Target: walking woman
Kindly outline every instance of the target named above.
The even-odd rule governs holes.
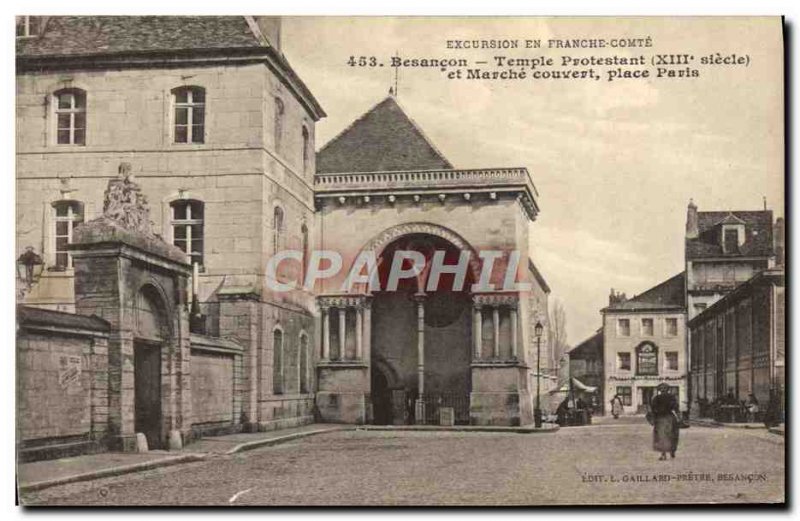
[[[615,394],[615,395],[610,402],[611,404],[611,411],[614,418],[617,420],[624,410],[622,400],[619,394]]]
[[[653,446],[654,450],[661,453],[659,460],[666,460],[666,453],[670,453],[671,458],[675,458],[675,453],[677,449],[679,437],[679,408],[676,396],[669,392],[670,389],[666,382],[658,385],[656,389],[658,394],[652,399],[650,407],[653,420]]]

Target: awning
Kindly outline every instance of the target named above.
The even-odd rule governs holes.
[[[589,386],[583,383],[579,379],[572,377],[573,389],[589,393],[594,393],[599,389],[595,386]],[[550,391],[550,394],[561,393],[568,393],[570,389],[568,384],[563,384],[560,388]]]

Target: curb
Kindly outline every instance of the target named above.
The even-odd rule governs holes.
[[[785,437],[785,430],[784,430],[777,428],[769,428],[768,431],[773,434],[783,437]]]
[[[267,446],[275,445],[297,439],[319,434],[350,430],[354,430],[356,426],[342,426],[316,430],[300,432],[266,439],[242,443],[225,452],[225,456],[245,451]]]
[[[443,426],[409,425],[387,426],[371,426],[362,425],[355,428],[356,430],[371,431],[416,431],[439,432],[492,432],[528,434],[539,433],[551,433],[560,430],[559,426],[543,428],[527,427],[479,426]]]
[[[19,485],[19,491],[20,493],[40,490],[54,486],[115,476],[179,464],[203,460],[207,456],[204,454],[187,454],[183,455],[129,465],[115,467],[48,480]]]
[[[726,423],[714,421],[706,421],[690,420],[690,424],[701,426],[717,428],[747,429],[756,430],[767,429],[763,424],[754,425],[756,424],[742,423]]]

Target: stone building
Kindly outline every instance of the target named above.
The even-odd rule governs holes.
[[[784,221],[780,217],[773,223],[773,212],[766,209],[759,211],[699,211],[692,200],[687,208],[685,251],[686,273],[686,303],[688,319],[693,320],[707,309],[761,272],[784,262]],[[703,363],[705,353],[695,353],[694,350],[700,340],[691,337],[694,333],[690,330],[687,336],[688,357],[692,360],[690,383],[693,408],[697,398],[709,395],[718,395],[720,390],[708,394],[707,369],[702,369],[702,374],[694,374],[694,365]],[[733,387],[737,394],[740,389],[738,385]]]
[[[264,284],[266,260],[279,249],[304,246],[314,238],[314,124],[325,113],[280,52],[280,22],[274,18],[240,16],[220,17],[65,17],[40,17],[17,32],[17,250],[32,246],[44,258],[45,271],[24,297],[24,304],[75,312],[75,270],[73,256],[67,248],[80,224],[100,215],[108,179],[116,177],[119,163],[129,163],[152,207],[151,218],[158,234],[190,255],[190,262],[198,266],[197,293],[206,333],[235,340],[247,350],[243,362],[244,390],[233,417],[249,428],[271,428],[313,421],[313,372],[311,360],[315,336],[313,296],[302,291],[275,294]],[[233,364],[225,370],[232,379]]]
[[[371,253],[378,259],[380,287],[384,287],[393,252],[413,249],[429,259],[434,250],[444,251],[446,264],[456,264],[466,252],[470,264],[463,289],[456,289],[451,276],[445,275],[437,291],[428,290],[428,272],[393,291],[373,291],[363,285],[346,294],[340,290],[346,272],[325,281],[318,298],[322,314],[322,359],[319,365],[317,404],[320,416],[327,421],[402,423],[428,414],[430,421],[441,403],[454,407],[457,422],[480,424],[522,424],[532,422],[532,372],[536,368],[534,326],[538,319],[546,325],[548,287],[528,256],[528,227],[538,212],[536,189],[526,168],[457,169],[442,155],[390,94],[319,150],[315,181],[321,249],[340,252],[345,267],[352,267],[362,253]],[[481,275],[480,251],[501,251],[486,289],[473,290]],[[508,270],[515,281],[530,285],[527,291],[504,290]],[[548,360],[546,339],[542,339],[542,361]],[[515,262],[511,260],[513,251],[522,252]]]
[[[599,405],[612,398],[613,394],[606,398],[605,394],[604,365],[604,348],[603,341],[604,337],[602,327],[598,332],[574,347],[568,352],[569,370],[569,376],[588,386],[597,388],[596,400]]]
[[[785,385],[785,273],[783,267],[775,267],[760,272],[713,304],[689,322],[691,344],[692,393],[693,403],[703,399],[711,402],[731,394],[738,400],[745,400],[751,392],[762,404],[767,405],[771,390],[778,391],[783,400]]]
[[[630,299],[612,290],[608,306],[601,311],[603,318],[603,332],[602,336],[605,380],[604,397],[621,396],[626,414],[643,413],[659,384],[667,383],[678,398],[681,409],[686,411],[688,403],[687,384],[686,315],[684,301],[685,273],[681,273]],[[610,398],[604,401],[604,411],[610,414]]]
[[[436,422],[450,408],[455,422],[506,425],[532,422],[536,321],[546,329],[548,286],[528,256],[528,227],[539,211],[536,189],[526,168],[457,169],[437,150],[390,95],[315,154],[314,124],[326,114],[280,52],[280,19],[265,17],[76,17],[17,17],[16,194],[17,254],[44,267],[20,286],[19,343],[21,440],[29,448],[76,443],[70,449],[130,448],[138,432],[155,448],[209,433],[281,428],[320,420],[348,422]],[[447,266],[470,253],[465,288],[426,291],[427,276],[401,281],[399,291],[340,290],[341,276],[307,287],[303,283],[314,250],[337,250],[350,268],[361,251],[385,260],[397,250],[444,251]],[[99,219],[126,219],[107,201],[120,186],[150,204],[144,243],[111,226],[93,229]],[[82,408],[73,425],[61,428],[62,416],[36,412],[63,378]],[[302,263],[282,263],[274,275],[267,269],[276,252],[301,251]],[[486,281],[479,252],[501,251]],[[106,252],[97,236],[120,246]],[[91,272],[108,284],[94,287]],[[292,289],[277,291],[273,278]],[[550,360],[542,337],[542,362]],[[50,353],[68,350],[57,361]]]
[[[686,299],[689,320],[698,314],[758,272],[775,265],[776,250],[774,240],[773,227],[777,226],[782,230],[782,219],[774,225],[772,211],[699,211],[694,202],[690,201],[687,212],[685,251],[686,265]]]

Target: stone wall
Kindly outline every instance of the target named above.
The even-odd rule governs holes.
[[[100,320],[91,320],[87,323],[74,320],[74,315],[21,308],[18,314],[19,328],[17,338],[17,439],[22,460],[39,459],[104,450],[108,425],[108,325]]]

